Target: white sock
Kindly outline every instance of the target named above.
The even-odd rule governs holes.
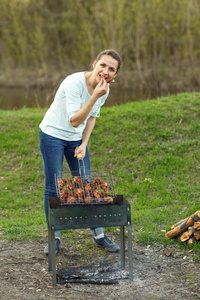
[[[96,236],[93,237],[96,239],[104,238],[104,233],[102,233]]]

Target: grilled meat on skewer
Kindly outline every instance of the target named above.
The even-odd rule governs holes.
[[[98,185],[93,183],[92,186],[93,190],[97,190]]]
[[[69,191],[66,189],[65,189],[61,192],[60,193],[60,197],[63,198],[67,198],[69,194]]]
[[[93,199],[92,198],[88,192],[85,197],[85,203],[91,203]]]
[[[63,178],[62,179],[58,181],[58,185],[60,192],[60,198],[62,203],[65,203],[67,201],[68,204],[81,203],[83,202],[88,203],[95,203],[95,201],[99,203],[102,202],[113,203],[113,197],[108,194],[109,192],[110,187],[108,183],[106,182],[101,182],[101,178],[95,177],[92,183],[88,180],[90,179],[85,179],[83,183],[81,177],[77,176],[76,175],[73,179],[69,179]],[[98,186],[102,189],[101,191],[97,190]]]
[[[80,187],[78,188],[82,188],[82,181],[80,177],[76,176],[74,178],[74,182]]]
[[[84,192],[82,188],[78,188],[75,193],[78,197],[80,202],[81,201],[83,200],[83,196]]]
[[[74,192],[69,196],[68,195],[67,202],[68,204],[72,204],[76,202],[76,198]]]
[[[104,191],[105,196],[108,196],[108,191],[110,186],[105,182],[102,182],[100,185],[100,186]]]
[[[59,190],[62,190],[65,185],[67,181],[67,179],[66,178],[62,178],[62,179],[58,181]]]
[[[109,189],[110,185],[109,187],[108,183],[104,182],[101,182],[100,186],[103,190],[108,189]]]
[[[113,198],[109,196],[105,196],[107,197],[104,197],[104,201],[108,203],[113,203]]]
[[[75,190],[74,189],[74,187],[72,179],[69,179],[68,181],[67,188],[71,191]]]
[[[93,182],[93,185],[97,185],[98,186],[101,182],[100,178],[95,178]]]
[[[99,202],[101,198],[101,192],[99,192],[99,191],[95,189],[95,190],[92,191],[93,197],[94,195],[95,199],[96,197]]]
[[[84,185],[86,193],[90,192],[92,188],[91,184],[88,179],[85,179],[84,181]]]

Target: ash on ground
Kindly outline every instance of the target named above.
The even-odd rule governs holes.
[[[111,264],[105,263],[99,263],[101,264],[96,264],[71,268],[63,268],[59,270],[57,275],[58,279],[58,284],[72,283],[89,284],[118,284],[120,279],[121,280],[127,279],[129,278],[127,270],[123,270],[113,266]]]
[[[133,282],[126,278],[118,280],[118,284],[85,284],[75,283],[57,284],[55,288],[52,285],[52,274],[48,272],[48,257],[42,252],[47,241],[47,239],[37,239],[29,241],[11,242],[0,240],[0,292],[2,300],[20,299],[21,300],[37,300],[46,299],[50,300],[61,299],[67,299],[74,300],[81,299],[86,300],[90,299],[95,300],[103,299],[108,300],[130,299],[139,300],[147,299],[184,300],[195,300],[200,299],[200,262],[196,259],[199,254],[186,248],[181,248],[176,245],[169,245],[166,247],[159,245],[155,246],[141,245],[133,243]],[[97,249],[95,244],[91,244],[86,253],[81,253],[80,249],[85,243],[90,242],[90,238],[85,236],[81,239],[82,233],[81,231],[77,240],[70,244],[68,240],[62,240],[61,247],[56,259],[56,263],[58,272],[64,268],[72,268],[87,267],[88,264],[102,266],[102,264],[109,266],[110,270],[120,270],[120,253],[109,253],[102,249]],[[128,275],[128,252],[126,252],[126,266],[124,276]],[[81,247],[76,247],[78,242]]]

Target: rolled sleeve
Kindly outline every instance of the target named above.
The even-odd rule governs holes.
[[[91,116],[94,117],[98,118],[100,115],[100,113],[101,105],[97,104],[96,103],[91,112]]]
[[[109,92],[109,89],[107,93],[107,94],[98,99],[93,108],[90,115],[93,117],[97,117],[96,118],[100,117],[100,110],[101,108],[104,104],[108,96]]]

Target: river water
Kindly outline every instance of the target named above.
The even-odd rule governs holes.
[[[24,107],[31,108],[44,108],[48,107],[52,102],[55,95],[55,91],[40,89],[36,89],[30,88],[32,89],[12,88],[4,88],[0,87],[0,109],[5,110],[14,110],[19,109]],[[106,107],[112,106],[116,104],[120,105],[128,102],[138,101],[143,100],[150,99],[152,95],[147,92],[142,91],[128,88],[125,89],[121,88],[111,87],[110,94],[106,101],[104,105]],[[153,96],[156,97],[155,93]]]

